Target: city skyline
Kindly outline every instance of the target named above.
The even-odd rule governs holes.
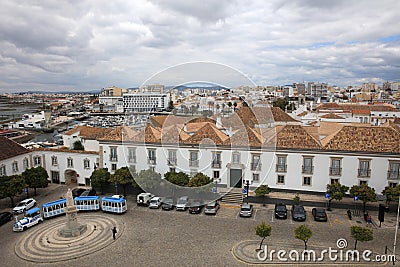
[[[77,91],[94,90],[113,85],[124,88],[139,86],[155,74],[167,68],[189,62],[214,62],[237,70],[258,85],[278,85],[306,81],[326,82],[337,86],[358,85],[368,81],[380,84],[386,81],[400,81],[400,24],[397,13],[400,5],[397,1],[331,1],[327,2],[299,1],[291,3],[278,0],[266,3],[254,1],[244,3],[239,1],[172,1],[142,1],[133,2],[83,1],[74,4],[66,3],[1,1],[0,7],[3,22],[0,27],[0,93],[35,90],[52,91],[70,90]],[[174,85],[186,82],[175,77],[170,80],[162,80],[167,85]],[[219,81],[211,80],[220,84],[240,85],[224,79],[222,74]]]

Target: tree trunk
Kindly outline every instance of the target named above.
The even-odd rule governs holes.
[[[356,238],[355,243],[354,249],[356,250],[357,242],[358,240]]]
[[[328,201],[328,205],[327,210],[330,211],[331,211],[331,203],[332,199],[329,199]]]
[[[35,197],[37,193],[36,189],[38,188],[34,187],[34,195]]]
[[[125,199],[126,197],[126,184],[123,184],[123,189]]]
[[[11,206],[14,207],[14,201],[13,197],[9,197],[11,201]]]
[[[305,246],[305,250],[307,250],[307,241],[305,240],[303,240]]]
[[[263,242],[265,238],[264,236],[263,239],[261,241],[260,245],[259,250],[261,250]]]
[[[366,211],[366,202],[363,202],[363,213],[367,212]]]

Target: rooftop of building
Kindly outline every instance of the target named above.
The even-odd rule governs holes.
[[[0,136],[1,149],[0,150],[0,160],[3,160],[11,158],[28,153],[29,153],[29,150],[23,147],[14,141],[6,137],[2,136]]]

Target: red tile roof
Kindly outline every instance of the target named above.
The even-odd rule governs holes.
[[[11,158],[28,153],[29,153],[29,150],[23,147],[17,143],[4,136],[0,136],[0,142],[1,146],[0,153],[0,160],[3,160]]]

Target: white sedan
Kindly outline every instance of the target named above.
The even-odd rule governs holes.
[[[28,198],[30,199],[26,199],[18,203],[14,209],[13,208],[13,213],[18,214],[24,213],[26,211],[35,206],[37,205],[36,200],[32,199],[34,198]]]

